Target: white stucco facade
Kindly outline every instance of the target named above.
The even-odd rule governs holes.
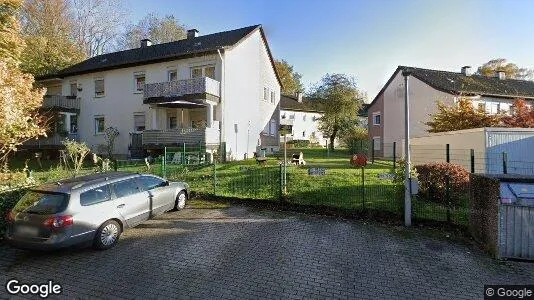
[[[242,159],[246,155],[250,158],[258,145],[260,133],[272,117],[280,98],[280,87],[260,26],[233,46],[220,49],[218,53],[189,58],[114,69],[101,72],[94,72],[41,82],[48,88],[48,94],[71,95],[72,85],[77,86],[77,98],[80,102],[77,131],[79,139],[87,143],[93,151],[97,150],[99,144],[104,144],[104,135],[97,130],[97,122],[104,118],[105,127],[116,127],[120,133],[116,143],[115,152],[121,156],[129,156],[130,133],[139,133],[144,130],[167,130],[171,128],[190,128],[200,125],[214,128],[220,137],[220,142],[226,143],[227,157],[231,159]],[[206,101],[205,106],[196,108],[167,108],[143,103],[143,92],[136,89],[135,75],[144,74],[146,84],[170,81],[169,72],[176,73],[176,80],[184,80],[192,78],[192,67],[215,66],[214,79],[220,83],[220,94],[219,101]],[[104,94],[95,96],[95,80],[104,79]],[[269,101],[263,100],[264,87],[269,90]],[[134,124],[135,115],[138,122],[144,118],[144,126],[140,127]],[[237,134],[234,130],[237,124]],[[271,91],[273,95],[271,102]]]
[[[319,129],[319,118],[323,115],[317,112],[299,111],[295,110],[281,109],[280,113],[280,117],[282,120],[286,119],[293,123],[293,130],[291,135],[288,135],[288,138],[295,140],[306,140],[311,142],[309,143],[317,143],[324,146],[326,141],[328,140],[328,136],[323,136],[323,133]]]

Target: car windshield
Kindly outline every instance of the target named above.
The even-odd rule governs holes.
[[[63,193],[58,193],[42,191],[32,190],[26,193],[19,201],[14,207],[13,211],[18,213],[22,212],[34,214],[53,214],[61,212],[67,208],[68,202],[68,195]]]

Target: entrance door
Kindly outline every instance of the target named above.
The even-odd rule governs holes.
[[[142,158],[145,156],[145,152],[143,148],[142,141],[142,134],[140,133],[130,133],[130,143],[129,147],[130,153],[131,158]]]

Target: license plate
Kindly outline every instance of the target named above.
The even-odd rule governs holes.
[[[37,236],[38,234],[38,228],[30,226],[24,225],[19,225],[15,227],[15,232],[17,235],[26,236]]]

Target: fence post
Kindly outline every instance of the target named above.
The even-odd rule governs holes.
[[[503,170],[503,174],[507,174],[507,152],[503,152],[502,155],[502,162]]]
[[[371,163],[374,164],[375,154],[374,140],[375,139],[371,140]]]
[[[446,144],[446,162],[449,163],[450,163],[450,144]]]
[[[163,178],[167,179],[166,178],[166,163],[167,149],[168,148],[164,147],[164,154],[162,160],[162,172]]]
[[[214,191],[213,189],[214,196],[216,196],[217,185],[216,180],[217,182],[216,175],[216,162],[214,159],[213,164],[213,187]]]
[[[451,209],[450,190],[450,177],[448,176],[446,176],[446,180],[445,184],[446,186],[445,195],[445,199],[447,207],[446,214],[447,222],[451,223]]]
[[[393,170],[397,169],[396,168],[396,142],[393,142]]]
[[[280,171],[279,169],[280,181],[280,191],[279,189],[280,195],[280,200],[284,199],[283,198],[283,166],[281,163],[279,167]]]
[[[475,154],[474,149],[470,149],[470,157],[471,169],[471,173],[475,173]]]
[[[364,168],[362,165],[361,170],[362,188],[362,211],[365,211],[365,175]]]
[[[187,163],[186,158],[186,144],[184,141],[183,146],[183,151],[182,160],[182,164],[186,164]]]

